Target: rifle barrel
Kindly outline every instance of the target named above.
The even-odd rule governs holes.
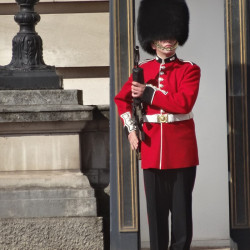
[[[136,46],[134,50],[134,64],[137,69],[139,62],[140,58],[139,51],[139,46]]]

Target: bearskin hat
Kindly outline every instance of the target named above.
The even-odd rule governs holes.
[[[141,46],[144,50],[150,54],[154,55],[156,51],[152,49],[151,45],[153,41],[160,40],[175,39],[178,41],[179,45],[183,45],[186,41],[188,37],[189,29],[189,12],[188,7],[185,0],[142,0],[140,4],[138,15],[137,24],[138,38]]]

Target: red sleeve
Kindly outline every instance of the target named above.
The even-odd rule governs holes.
[[[127,82],[126,81],[119,93],[115,96],[114,100],[117,106],[119,115],[122,115],[123,113],[130,112],[131,114],[132,108],[132,95],[131,90],[132,80],[132,76],[130,76]]]
[[[145,91],[148,93],[146,103],[164,110],[169,113],[176,113],[185,114],[191,112],[197,98],[199,88],[200,74],[200,68],[196,65],[190,65],[184,72],[182,78],[177,83],[178,89],[177,87],[177,92],[168,92],[162,91],[152,86],[149,85],[145,88],[151,88]],[[149,97],[150,94],[150,99]]]
[[[123,86],[119,93],[115,96],[114,100],[117,106],[119,115],[123,123],[123,125],[126,129],[126,132],[129,133],[134,130],[136,130],[136,127],[133,120],[132,119],[132,102],[133,102],[131,90],[132,80],[132,75],[131,75],[128,80]]]

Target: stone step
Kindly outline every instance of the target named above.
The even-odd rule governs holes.
[[[0,218],[12,218],[53,217],[88,216],[96,216],[96,200],[93,189],[92,189],[86,176],[77,171],[19,171],[15,172],[0,172]]]

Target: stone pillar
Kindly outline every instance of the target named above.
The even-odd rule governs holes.
[[[88,178],[80,172],[81,161],[80,146],[80,135],[93,120],[94,107],[82,106],[81,92],[77,90],[1,90],[0,94],[0,152],[3,158],[0,164],[0,223],[1,227],[0,240],[0,249],[23,249],[71,249],[103,249],[102,218],[97,217],[97,206],[94,190],[90,185]],[[76,152],[67,153],[67,148],[74,148]],[[39,248],[33,248],[39,242]],[[55,142],[51,144],[53,137]],[[23,230],[24,226],[28,229]]]

